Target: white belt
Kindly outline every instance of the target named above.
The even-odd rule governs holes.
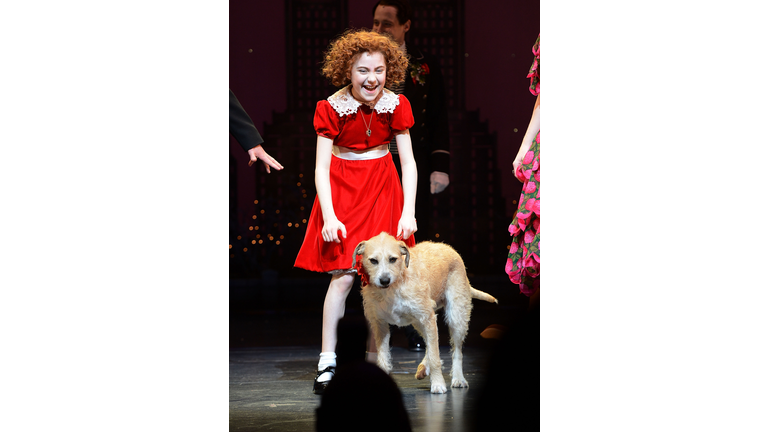
[[[333,146],[332,154],[339,158],[347,160],[364,160],[380,158],[386,156],[389,151],[388,144],[384,144],[364,150],[352,150],[348,148],[334,145]]]

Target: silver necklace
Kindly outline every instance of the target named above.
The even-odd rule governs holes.
[[[360,112],[367,130],[366,132],[367,136],[371,137],[371,129],[369,124],[372,124],[372,118],[374,115],[376,110],[372,109],[372,115],[371,113],[370,121],[367,123],[365,120],[364,114],[362,111],[362,109]]]

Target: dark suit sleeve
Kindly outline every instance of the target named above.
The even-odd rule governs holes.
[[[230,116],[229,131],[235,138],[245,151],[247,151],[263,143],[264,141],[252,121],[230,89]]]
[[[430,137],[430,159],[432,171],[438,171],[450,174],[450,147],[449,132],[448,111],[446,97],[446,92],[440,64],[436,59],[432,58],[429,64],[430,70],[430,75],[429,77],[432,81],[427,99],[427,112],[430,117],[427,123],[431,125]]]

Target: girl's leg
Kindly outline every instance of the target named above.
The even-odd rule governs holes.
[[[335,352],[337,340],[337,329],[339,320],[344,316],[345,308],[345,302],[350,292],[354,282],[354,274],[333,275],[325,299],[323,311],[322,342],[322,352]]]
[[[321,371],[330,366],[336,367],[336,358],[335,353],[337,341],[337,329],[339,320],[344,316],[345,308],[345,302],[350,292],[354,282],[354,274],[342,274],[333,276],[326,295],[323,311],[322,340],[322,344],[320,360],[318,366],[318,371]],[[329,381],[332,377],[332,373],[326,372],[316,378],[316,382],[324,382]]]

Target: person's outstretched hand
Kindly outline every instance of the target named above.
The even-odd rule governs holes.
[[[260,158],[264,164],[266,168],[267,173],[270,173],[270,167],[278,170],[282,170],[283,166],[266,152],[261,145],[259,145],[247,151],[250,158],[248,165],[252,167],[254,163],[256,163]]]

